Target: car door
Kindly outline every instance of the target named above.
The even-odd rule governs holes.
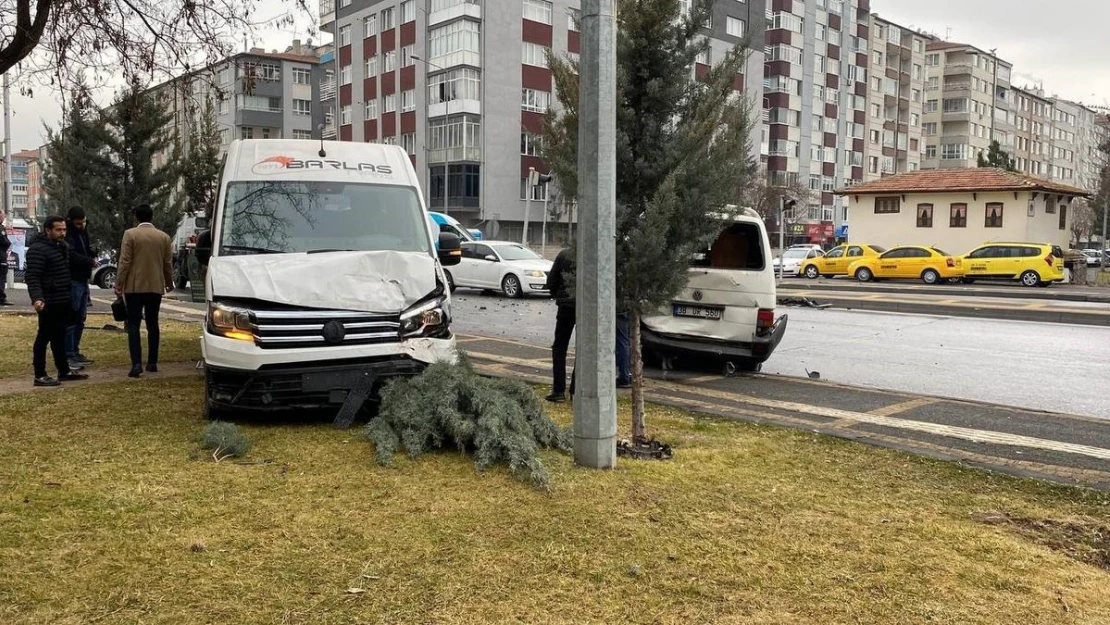
[[[965,273],[966,277],[984,277],[988,275],[991,269],[991,262],[995,253],[995,246],[984,246],[976,249],[967,254],[964,265]]]
[[[845,270],[846,272],[848,266],[855,262],[864,258],[865,256],[865,252],[862,246],[858,245],[849,245],[845,247],[843,261]]]
[[[842,245],[831,250],[825,255],[824,259],[817,259],[816,264],[822,268],[821,274],[846,274],[848,262],[845,256],[846,248]]]
[[[935,263],[934,253],[925,248],[909,248],[905,257],[900,264],[899,276],[897,277],[911,279],[920,277],[926,268]]]
[[[484,288],[500,288],[500,283],[501,263],[498,256],[490,246],[481,244],[474,244],[475,257],[474,260],[476,269],[475,274],[480,286]]]
[[[898,277],[907,249],[893,249],[881,255],[874,265],[875,267],[874,276],[881,278],[893,278]]]
[[[476,250],[477,245],[473,243],[468,243],[464,242],[461,246],[462,258],[459,264],[448,269],[451,273],[456,286],[469,287],[480,287],[478,274],[480,267]]]

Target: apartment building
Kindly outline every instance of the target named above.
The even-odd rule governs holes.
[[[871,40],[869,76],[867,95],[867,137],[864,156],[866,165],[862,180],[870,181],[883,176],[919,170],[921,166],[924,103],[926,46],[931,37],[881,18],[872,13],[870,23]]]
[[[43,163],[41,150],[34,150],[35,157],[27,162],[27,217],[39,220],[45,218],[47,209],[43,176]]]
[[[771,0],[767,12],[765,91],[764,101],[766,128],[764,151],[768,175],[773,186],[805,182],[814,192],[814,199],[806,209],[805,221],[821,224],[821,239],[832,238],[833,224],[846,222],[846,203],[832,192],[841,186],[864,179],[868,104],[868,71],[870,67],[870,0]],[[816,229],[801,226],[809,233]]]
[[[567,0],[321,0],[321,31],[335,33],[339,54],[325,60],[324,107],[335,111],[324,132],[341,140],[399,144],[407,150],[423,181],[431,209],[448,212],[468,226],[480,226],[489,237],[519,239],[531,197],[528,240],[539,241],[546,187],[531,188],[526,182],[530,170],[547,173],[540,144],[544,112],[556,105],[552,73],[547,66],[546,51],[568,56],[579,54],[578,1]],[[712,48],[691,71],[704,72],[728,47],[750,33],[755,51],[763,50],[764,0],[718,2],[705,32]],[[762,99],[763,54],[753,53],[740,85],[756,104]],[[555,215],[559,223],[574,219],[572,208]],[[552,196],[552,213],[564,203]]]
[[[1021,172],[1097,192],[1102,162],[1099,147],[1107,136],[1107,130],[1097,125],[1098,113],[1095,109],[1054,96],[1046,96],[1041,88],[1015,88],[1015,120],[1016,132],[1015,165]]]
[[[30,183],[30,174],[33,163],[36,167],[39,160],[39,150],[24,150],[12,153],[11,162],[11,198],[5,198],[4,207],[8,209],[9,218],[18,219],[33,220],[35,216],[32,206]],[[0,168],[0,183],[5,182],[3,168]],[[8,187],[5,183],[3,186],[5,195]]]
[[[992,138],[997,139],[1004,150],[1012,154],[1015,147],[1015,130],[1012,114],[1014,98],[1011,86],[1012,65],[993,54],[967,44],[934,41],[927,44],[924,120],[927,135],[922,163],[922,169],[977,167],[979,154],[987,154]]]
[[[1015,150],[1013,154],[1016,168],[1024,173],[1046,179],[1052,175],[1052,131],[1054,122],[1053,101],[1044,95],[1042,90],[1030,88],[1015,88]]]

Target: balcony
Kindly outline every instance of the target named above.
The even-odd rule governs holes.
[[[321,82],[320,91],[320,97],[322,101],[334,100],[336,97],[336,83],[335,79],[329,79]]]
[[[337,129],[334,124],[329,122],[330,123],[326,124],[322,132],[322,139],[327,140],[332,140],[336,139],[337,135]]]
[[[970,75],[974,72],[974,65],[963,63],[947,65],[944,68],[944,75],[947,76]]]
[[[434,7],[432,12],[429,16],[428,23],[429,28],[439,24],[455,20],[464,17],[468,17],[478,21],[482,20],[482,12],[479,0],[458,0],[453,4],[442,8]]]
[[[482,158],[482,151],[480,146],[469,146],[465,147],[458,146],[449,148],[427,149],[428,163],[443,163],[449,161],[453,163],[462,161],[475,162],[481,162]]]

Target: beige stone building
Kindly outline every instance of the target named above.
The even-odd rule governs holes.
[[[1076,187],[1029,176],[988,168],[970,168],[920,171],[896,175],[838,190],[848,200],[849,240],[888,247],[899,245],[934,245],[952,254],[964,254],[984,242],[993,241],[1047,243],[1066,248],[1069,244],[1071,217],[1069,208],[1075,198],[1089,196],[1088,192]]]
[[[870,28],[872,36],[867,97],[867,133],[863,180],[870,181],[883,176],[921,169],[921,150],[926,46],[931,41],[929,37],[872,14]]]

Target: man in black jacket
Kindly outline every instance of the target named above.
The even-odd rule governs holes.
[[[568,281],[574,270],[574,263],[569,249],[563,249],[557,256],[549,273],[545,287],[557,305],[556,323],[552,348],[553,382],[552,393],[547,397],[547,401],[556,403],[566,401],[566,362],[570,341],[574,330],[576,317],[576,306],[574,294]],[[572,381],[571,394],[574,390]]]
[[[35,236],[28,248],[25,279],[33,306],[38,315],[39,328],[34,344],[33,358],[35,386],[58,386],[61,381],[86,380],[88,376],[74,372],[69,365],[65,351],[66,328],[70,325],[73,314],[71,299],[71,281],[68,248],[66,244],[66,222],[61,216],[51,216],[46,219],[43,233]],[[49,343],[59,375],[57,379],[48,376],[46,366],[46,350]]]
[[[80,368],[92,364],[92,360],[83,355],[79,349],[85,325],[90,297],[89,286],[93,271],[97,264],[95,251],[91,246],[88,234],[86,214],[84,208],[75,206],[69,209],[67,223],[66,240],[69,250],[69,263],[71,278],[71,303],[74,314],[71,325],[66,329],[66,352],[71,368]]]
[[[0,212],[0,306],[9,306],[13,305],[8,301],[6,294],[6,285],[8,268],[7,264],[8,260],[8,256],[11,246],[10,240],[7,236],[4,225],[5,216],[3,212]]]

